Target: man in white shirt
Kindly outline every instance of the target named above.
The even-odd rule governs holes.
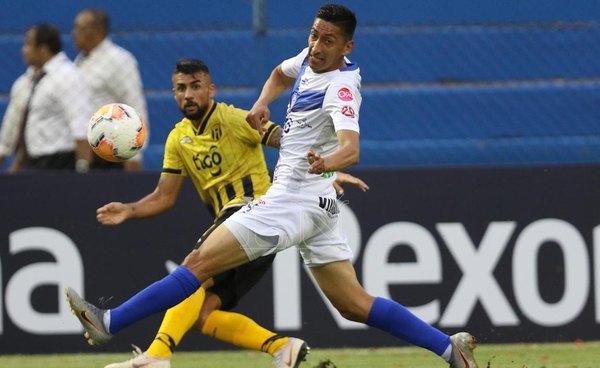
[[[62,50],[61,36],[58,30],[50,24],[39,24],[32,27],[27,31],[22,51],[25,62],[29,66],[25,73],[16,80],[11,89],[10,100],[0,128],[0,166],[7,157],[15,153],[15,157],[8,171],[12,173],[22,170],[38,170],[75,169],[79,172],[87,172],[92,154],[87,141],[87,128],[90,117],[93,112],[90,103],[90,92],[83,76]]]
[[[130,52],[112,42],[108,36],[109,32],[109,17],[103,9],[86,9],[77,14],[72,32],[74,43],[81,51],[75,59],[75,63],[83,73],[92,91],[92,106],[96,109],[106,104],[115,102],[124,103],[135,108],[148,126],[148,117],[146,101],[143,92],[143,87],[137,61]],[[142,153],[122,164],[105,161],[95,155],[91,169],[118,168],[123,168],[127,171],[137,171],[142,169]]]

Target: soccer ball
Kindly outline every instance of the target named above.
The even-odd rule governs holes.
[[[145,143],[147,131],[144,121],[133,107],[122,103],[112,103],[103,106],[95,112],[89,122],[87,133],[88,141],[93,151],[100,157],[108,161],[117,162],[125,161],[133,157],[138,153]]]

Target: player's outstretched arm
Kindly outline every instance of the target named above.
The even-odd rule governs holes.
[[[157,186],[154,191],[136,202],[130,203],[112,202],[97,209],[97,219],[101,224],[108,225],[116,225],[132,218],[143,218],[155,216],[166,211],[174,206],[184,180],[184,176],[166,175],[161,175]]]

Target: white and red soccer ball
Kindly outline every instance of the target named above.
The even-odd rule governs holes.
[[[146,140],[147,129],[143,120],[136,110],[131,106],[121,103],[112,103],[103,106],[95,112],[89,122],[87,134],[88,141],[93,151],[99,156],[105,160],[115,162],[120,162],[125,161],[135,156],[142,148]]]

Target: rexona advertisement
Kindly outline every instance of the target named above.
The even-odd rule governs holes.
[[[367,170],[352,172],[368,183],[371,189],[365,194],[350,186],[338,201],[343,228],[354,254],[353,262],[359,279],[370,294],[394,299],[406,306],[423,319],[448,333],[469,330],[483,343],[591,340],[600,338],[600,166],[541,167]],[[0,354],[89,351],[80,325],[69,309],[62,291],[69,285],[79,291],[89,300],[108,308],[118,305],[145,286],[167,275],[185,256],[213,220],[190,183],[186,183],[173,210],[153,218],[129,221],[117,226],[101,226],[96,220],[96,208],[111,201],[132,202],[151,192],[156,185],[159,173],[101,173],[88,175],[54,174],[0,176]],[[319,291],[295,247],[279,253],[272,268],[235,308],[271,330],[305,339],[314,347],[359,347],[399,345],[398,341],[382,332],[343,319]],[[120,332],[110,343],[93,351],[128,351],[131,343],[143,346],[152,340],[163,314],[157,314]],[[181,343],[180,350],[230,349],[226,345],[191,330]]]

